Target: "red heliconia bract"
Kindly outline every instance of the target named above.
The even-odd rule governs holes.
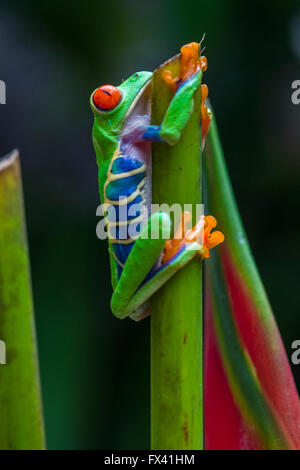
[[[220,228],[225,236],[225,242],[213,251],[209,261],[205,267],[205,360],[204,391],[205,449],[253,450],[258,449],[300,449],[300,413],[299,398],[290,367],[276,323],[247,241],[234,198],[217,132],[216,124],[213,118],[206,143],[205,160],[206,209],[217,217]]]

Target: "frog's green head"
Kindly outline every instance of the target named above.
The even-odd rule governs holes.
[[[134,74],[117,87],[110,85],[99,86],[91,95],[90,102],[95,118],[93,134],[94,139],[99,147],[105,147],[121,133],[126,118],[130,115],[131,111],[135,106],[152,76],[151,72],[142,71]]]

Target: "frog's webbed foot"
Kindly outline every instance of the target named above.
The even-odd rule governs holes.
[[[143,226],[139,237],[135,242],[125,264],[120,278],[115,287],[111,302],[112,311],[118,318],[123,318],[129,315],[135,320],[139,320],[148,314],[146,303],[149,298],[179,270],[192,260],[198,254],[202,259],[209,257],[209,250],[224,240],[223,234],[217,231],[210,233],[212,228],[216,226],[216,219],[210,216],[201,218],[192,230],[187,227],[191,217],[188,212],[183,213],[181,222],[177,228],[174,240],[164,241],[170,236],[171,222],[169,215],[163,212],[155,212],[150,217],[147,224]],[[161,262],[160,257],[164,248],[164,252]]]
[[[192,42],[181,47],[180,70],[178,75],[173,78],[172,74],[169,70],[165,70],[162,75],[162,77],[172,90],[175,93],[180,85],[187,80],[193,75],[200,70],[205,71],[207,68],[207,62],[206,57],[200,55],[200,46],[197,42]]]
[[[211,232],[212,229],[216,227],[217,223],[216,219],[212,216],[202,216],[195,226],[191,229],[188,229],[188,225],[191,219],[191,214],[188,212],[183,212],[182,219],[178,225],[174,238],[166,242],[164,246],[164,251],[162,259],[163,264],[168,262],[174,258],[184,249],[186,249],[196,242],[198,245],[198,253],[202,259],[210,257],[210,250],[224,241],[224,236],[222,232],[218,231]]]
[[[180,68],[179,74],[173,78],[171,70],[165,70],[162,74],[162,78],[171,89],[175,93],[181,85],[193,75],[200,70],[204,73],[207,69],[207,60],[205,56],[201,56],[201,48],[199,43],[193,42],[183,46],[181,49]],[[205,101],[208,96],[208,87],[205,85],[201,85],[201,114],[202,134],[202,138],[204,139],[208,131],[211,118],[211,114],[208,109]]]

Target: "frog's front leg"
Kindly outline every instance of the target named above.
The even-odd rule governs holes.
[[[141,141],[158,141],[167,143],[174,146],[179,140],[183,130],[187,123],[192,113],[194,105],[193,95],[201,84],[202,73],[199,68],[194,74],[184,81],[181,82],[181,85],[176,92],[169,105],[162,122],[159,126],[148,124],[149,116],[139,116],[131,127],[126,129],[122,134],[122,148],[125,149],[133,143]]]
[[[163,71],[162,77],[166,83],[175,94],[183,81],[187,81],[191,76],[195,74],[195,71],[199,69],[203,71],[203,72],[207,70],[207,60],[205,56],[201,56],[201,43],[199,44],[194,42],[186,45],[181,48],[180,70],[179,75],[173,78],[171,71],[167,70]],[[204,141],[209,129],[210,122],[212,117],[212,114],[207,105],[206,100],[208,96],[208,89],[207,85],[203,84],[201,86],[201,105],[200,109],[201,117],[202,139],[202,150],[204,146]]]
[[[180,74],[173,79],[171,72],[165,70],[163,74],[163,78],[175,94],[170,103],[164,117],[163,122],[159,125],[150,125],[145,123],[147,116],[140,116],[133,125],[122,134],[122,141],[124,148],[134,142],[143,141],[159,141],[174,145],[179,141],[183,130],[187,123],[192,113],[194,105],[193,95],[201,84],[202,74],[207,68],[207,62],[205,57],[199,54],[199,43],[190,43],[181,48]],[[208,128],[210,118],[204,101],[208,93],[207,85],[202,85],[202,102],[201,106],[202,124],[202,134],[204,138]]]
[[[171,223],[169,215],[163,212],[157,212],[152,215],[144,226],[126,261],[120,278],[115,288],[111,302],[111,310],[119,319],[128,316],[135,320],[139,320],[145,316],[145,309],[140,309],[147,300],[179,270],[187,264],[197,254],[204,258],[209,256],[209,250],[224,240],[223,234],[216,231],[211,234],[211,230],[216,224],[215,218],[209,217],[202,218],[193,229],[187,230],[187,224],[190,219],[189,214],[183,212],[183,221],[177,229],[174,240],[166,240],[169,236],[171,228]]]
[[[194,74],[184,81],[182,81],[168,107],[161,125],[148,125],[142,136],[143,140],[167,142],[170,146],[176,144],[180,138],[183,130],[188,122],[193,110],[194,104],[193,96],[195,92],[201,84],[202,72],[199,68]]]

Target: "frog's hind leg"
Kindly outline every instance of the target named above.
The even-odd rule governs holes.
[[[115,287],[111,302],[111,308],[114,315],[120,318],[124,318],[135,310],[139,309],[139,318],[146,316],[145,309],[145,305],[141,310],[140,308],[146,301],[150,297],[146,295],[139,297],[139,302],[132,303],[133,298],[135,298],[137,292],[159,259],[163,249],[166,239],[170,238],[171,222],[169,215],[164,212],[156,212],[149,218],[147,223],[143,226],[138,239],[135,242],[124,265],[121,276]]]
[[[135,242],[124,265],[122,273],[114,291],[111,302],[111,307],[113,314],[119,318],[124,318],[128,316],[137,321],[142,319],[150,313],[147,302],[148,299],[180,269],[192,259],[201,250],[199,244],[193,240],[189,241],[186,238],[186,227],[178,245],[177,240],[170,240],[171,225],[172,225],[169,215],[164,212],[155,212],[148,220],[142,229],[139,237]],[[164,247],[164,259],[161,263],[161,257]],[[166,254],[170,254],[170,256],[166,258]],[[185,215],[182,216],[184,221]]]
[[[140,310],[139,306],[142,305],[157,291],[178,271],[186,265],[200,250],[199,245],[195,242],[184,247],[171,261],[160,266],[160,267],[147,282],[140,287],[128,305],[128,314],[133,320],[138,321],[142,319],[150,313],[149,309],[145,310],[144,309]]]
[[[135,305],[139,305],[142,299],[148,298],[170,279],[175,273],[183,267],[198,253],[202,253],[201,247],[196,240],[195,228],[189,232],[188,227],[192,215],[188,212],[183,212],[181,220],[177,227],[175,237],[166,241],[164,245],[164,250],[159,265],[156,269],[152,271],[130,302],[130,308],[133,312],[129,315],[134,320],[139,321],[150,313],[148,304],[143,304],[144,309],[140,309],[136,310]],[[189,239],[189,235],[193,230],[194,232],[193,236]]]
[[[145,316],[145,312],[136,309],[141,305],[164,284],[178,271],[191,261],[194,256],[198,255],[201,259],[209,257],[210,250],[220,243],[224,240],[224,235],[218,231],[210,232],[216,226],[217,222],[215,218],[211,216],[202,217],[192,229],[188,229],[188,223],[192,216],[188,213],[184,212],[182,216],[182,220],[177,229],[175,238],[166,242],[164,246],[164,253],[158,268],[152,272],[136,292],[127,307],[131,318],[135,320],[139,320]]]

